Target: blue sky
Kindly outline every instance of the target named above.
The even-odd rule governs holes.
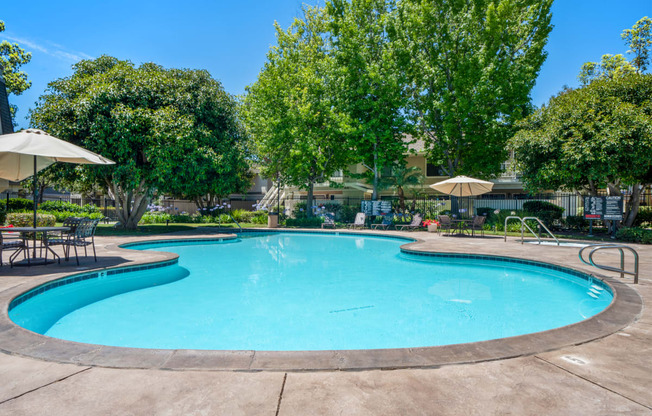
[[[108,2],[80,0],[69,1],[32,0],[25,2],[5,1],[0,9],[0,19],[5,22],[7,31],[0,33],[0,39],[18,43],[33,54],[32,62],[23,67],[34,85],[20,97],[10,96],[11,102],[19,106],[18,122],[21,127],[28,127],[27,112],[44,92],[48,82],[72,74],[71,65],[80,60],[107,54],[136,63],[153,62],[169,67],[206,69],[233,94],[243,94],[245,86],[255,81],[270,46],[275,43],[274,20],[286,28],[300,12],[302,0],[212,0],[177,2],[162,0],[153,1],[115,0]],[[577,86],[576,76],[583,62],[598,60],[605,53],[625,53],[627,49],[620,37],[623,30],[630,27],[643,16],[652,16],[652,0],[556,0],[553,9],[553,29],[546,49],[549,54],[532,93],[533,103],[541,105],[565,86]],[[324,4],[308,0],[308,4]]]

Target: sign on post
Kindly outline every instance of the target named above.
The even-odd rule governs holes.
[[[584,199],[584,218],[588,220],[610,220],[621,221],[623,213],[623,201],[622,196],[586,196]]]
[[[391,212],[391,201],[371,201],[363,200],[361,203],[361,212],[368,216],[372,216],[383,215]]]

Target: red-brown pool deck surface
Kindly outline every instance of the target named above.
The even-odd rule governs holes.
[[[616,273],[605,272],[580,263],[577,248],[521,244],[517,239],[449,237],[423,232],[386,232],[419,239],[408,247],[414,251],[465,253],[522,258],[565,266],[601,277],[615,289],[616,299],[611,308],[587,321],[552,331],[495,341],[439,347],[391,350],[304,352],[144,350],[96,346],[62,341],[34,334],[14,325],[6,314],[11,299],[37,285],[64,276],[85,271],[163,261],[175,256],[165,252],[141,252],[117,247],[125,242],[179,238],[230,237],[201,229],[196,232],[143,238],[97,237],[98,263],[86,257],[78,268],[74,262],[27,268],[0,267],[0,415],[323,415],[481,415],[492,414],[535,415],[577,415],[652,414],[652,315],[646,307],[652,299],[652,246],[630,245],[640,253],[640,283],[633,286],[631,276],[621,280]],[[596,261],[617,266],[617,251],[595,254]]]

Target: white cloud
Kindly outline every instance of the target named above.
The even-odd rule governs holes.
[[[64,47],[55,43],[47,41],[48,44],[52,45],[52,48],[47,48],[41,45],[26,39],[7,35],[6,38],[11,41],[18,43],[22,47],[29,51],[34,50],[41,52],[66,62],[75,63],[83,59],[94,59],[93,57],[82,52],[67,51]]]

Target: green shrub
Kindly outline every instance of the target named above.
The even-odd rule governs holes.
[[[303,202],[298,202],[294,207],[292,212],[292,216],[296,219],[303,219],[307,218],[307,203]]]
[[[40,210],[53,212],[57,211],[61,212],[88,213],[88,214],[97,213],[101,212],[101,208],[94,205],[88,204],[81,206],[69,202],[61,201],[46,201],[39,205]]]
[[[5,205],[1,204],[0,205],[0,226],[4,224],[6,220],[6,216],[7,214]]]
[[[478,216],[486,216],[485,224],[492,227],[499,222],[499,216],[495,213],[496,209],[488,207],[483,207],[475,209]],[[504,225],[504,219],[503,222]]]
[[[539,218],[546,226],[550,228],[555,220],[561,220],[564,209],[552,203],[545,201],[528,201],[523,204],[523,210],[530,214],[527,216],[534,216]]]
[[[652,226],[652,207],[648,206],[641,206],[635,220],[635,226],[646,226],[648,227]]]
[[[0,203],[6,207],[6,212],[20,212],[26,210],[33,210],[33,201],[28,199],[20,198],[12,198],[7,201],[6,199],[0,199]]]
[[[652,229],[646,229],[638,227],[630,227],[632,228],[623,227],[617,231],[616,236],[619,240],[635,243],[648,244],[652,244]]]
[[[236,209],[231,212],[231,214],[235,220],[236,221],[240,223],[249,223],[254,216],[256,212],[246,210],[244,209]]]
[[[256,224],[267,224],[268,222],[268,216],[267,212],[263,211],[255,211],[254,214],[251,219],[251,223]]]
[[[574,229],[581,230],[588,226],[590,221],[586,220],[583,216],[577,215],[579,216],[568,216],[566,219],[566,224],[570,229]]]
[[[356,215],[359,211],[359,206],[350,206],[342,206],[339,213],[339,219],[336,215],[336,220],[345,223],[353,223]]]
[[[286,221],[286,226],[291,227],[300,227],[305,228],[320,227],[323,221],[323,217],[313,217],[311,218],[302,218],[298,219],[294,218],[288,218]]]
[[[6,221],[8,225],[12,225],[16,227],[29,227],[33,226],[33,213],[8,213]],[[54,215],[37,213],[37,227],[50,227],[56,225],[56,219]]]
[[[172,217],[170,214],[162,212],[150,212],[144,214],[139,222],[139,223],[144,224],[163,224],[167,221],[171,221]]]
[[[56,219],[57,222],[62,222],[66,219],[70,217],[74,217],[96,219],[100,219],[104,218],[104,214],[100,212],[90,213],[80,211],[76,212],[64,211],[47,211],[38,209],[38,213],[48,215],[53,215]]]

